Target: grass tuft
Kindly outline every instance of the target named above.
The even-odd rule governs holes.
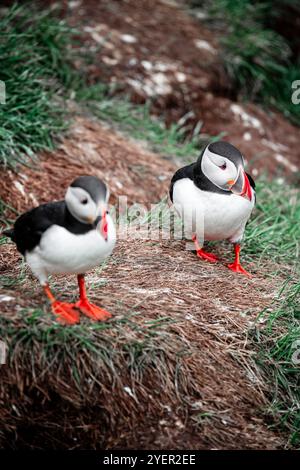
[[[264,328],[257,328],[254,334],[254,340],[258,349],[257,357],[257,361],[264,373],[267,382],[273,392],[269,409],[269,413],[275,418],[278,426],[290,432],[290,445],[299,447],[300,443],[300,283],[287,282],[281,291],[272,308],[267,309],[260,314],[259,321],[265,321]]]
[[[0,74],[0,80],[4,82],[6,91],[6,102],[0,105],[0,163],[12,167],[28,161],[28,157],[34,160],[34,152],[44,149],[52,149],[54,144],[54,138],[67,127],[66,117],[67,113],[65,104],[66,88],[71,86],[75,79],[71,64],[71,53],[68,46],[71,42],[73,31],[65,22],[58,19],[53,12],[36,10],[34,6],[29,9],[25,6],[13,5],[0,20],[1,37],[0,42],[1,69]]]
[[[257,255],[262,259],[270,259],[284,266],[296,267],[299,263],[300,243],[300,203],[299,190],[290,186],[285,185],[279,180],[268,181],[264,178],[261,178],[256,181],[257,187],[257,200],[254,215],[246,227],[245,252],[252,257]]]
[[[43,440],[33,437],[39,428],[43,434],[54,418],[53,411],[56,405],[61,408],[60,415],[67,413],[67,421],[55,425],[55,430],[46,438],[49,445],[57,446],[54,436],[56,431],[67,436],[58,445],[66,449],[73,445],[90,448],[105,446],[108,431],[117,441],[121,436],[118,425],[129,434],[150,410],[154,416],[163,413],[165,407],[172,401],[176,402],[179,384],[184,387],[186,378],[189,373],[186,366],[182,366],[182,356],[191,353],[178,335],[172,331],[173,320],[168,317],[160,317],[155,320],[145,318],[137,311],[129,310],[123,305],[119,305],[121,314],[107,323],[95,323],[85,320],[79,325],[68,327],[53,322],[51,317],[40,308],[27,308],[20,310],[16,316],[0,316],[0,337],[8,346],[9,356],[2,380],[2,395],[6,395],[6,399],[0,402],[0,420],[5,446],[12,448],[14,437],[11,433],[11,423],[16,423],[16,417],[8,410],[7,403],[13,403],[16,395],[15,407],[19,410],[23,408],[22,423],[18,428],[18,443],[25,441],[25,447],[32,446],[36,448],[36,438],[43,449]],[[24,421],[32,433],[23,433]],[[27,406],[31,407],[34,402],[34,412],[28,414]],[[77,425],[72,424],[74,412],[76,416]]]

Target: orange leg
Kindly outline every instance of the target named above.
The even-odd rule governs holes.
[[[197,240],[197,237],[194,235],[192,238],[193,241],[195,245],[197,253],[197,256],[203,259],[213,263],[218,261],[218,257],[210,253],[205,252],[200,246]]]
[[[235,272],[239,273],[252,277],[250,273],[249,273],[241,266],[240,261],[240,244],[236,244],[238,243],[234,244],[235,255],[235,259],[234,262],[228,265],[228,268]]]
[[[79,312],[75,309],[75,305],[63,302],[57,301],[53,295],[48,284],[44,287],[44,291],[51,303],[51,308],[53,313],[56,317],[58,322],[66,325],[70,325],[74,324],[79,323]]]
[[[84,275],[78,275],[78,281],[80,296],[79,301],[75,305],[83,314],[94,320],[99,321],[104,321],[112,317],[110,313],[103,309],[89,302],[86,294],[85,283]]]

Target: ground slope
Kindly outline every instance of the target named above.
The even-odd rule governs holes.
[[[258,269],[253,261],[245,266],[255,275],[251,280],[231,273],[222,263],[208,265],[186,250],[182,242],[132,238],[120,239],[111,260],[88,275],[90,297],[112,311],[113,319],[105,325],[91,324],[87,319],[74,328],[63,328],[55,323],[38,285],[22,262],[14,246],[2,238],[0,248],[0,271],[1,295],[0,338],[6,340],[9,346],[8,365],[1,367],[0,404],[0,446],[16,448],[72,448],[179,448],[183,449],[284,448],[288,440],[286,434],[279,434],[269,425],[275,423],[265,411],[270,406],[271,386],[267,385],[254,361],[256,355],[251,340],[253,331],[265,326],[256,316],[271,303],[283,279],[271,277],[276,268],[271,259]],[[253,170],[268,169],[275,174],[279,164],[289,175],[295,174],[299,164],[298,130],[277,113],[266,112],[255,105],[241,105],[225,97],[228,85],[220,64],[218,44],[212,34],[171,1],[158,1],[151,15],[153,1],[134,1],[64,2],[66,15],[70,22],[80,26],[85,35],[83,50],[93,50],[95,59],[86,70],[92,84],[99,80],[122,85],[120,91],[130,92],[133,102],[143,102],[150,97],[153,113],[162,115],[168,124],[191,112],[183,121],[191,131],[197,121],[203,121],[203,131],[213,135],[225,131],[225,137],[243,150]],[[92,119],[81,116],[75,119],[74,125],[54,153],[43,152],[34,168],[24,167],[18,173],[2,169],[0,195],[4,205],[3,226],[19,212],[46,201],[63,197],[66,187],[77,174],[92,173],[105,179],[111,190],[111,202],[115,204],[118,196],[126,195],[129,203],[156,203],[166,196],[170,178],[179,163],[165,159]],[[74,301],[77,281],[72,277],[51,280],[58,298]],[[215,248],[225,264],[233,257],[225,243]],[[278,269],[279,273],[285,269],[283,263]],[[81,73],[82,63],[76,64]]]
[[[79,327],[65,328],[55,325],[37,282],[23,266],[14,246],[10,244],[1,244],[1,308],[0,337],[6,340],[10,348],[9,365],[3,366],[0,393],[1,446],[17,448],[46,446],[53,448],[212,448],[283,448],[285,439],[269,428],[264,412],[268,404],[269,390],[255,365],[248,337],[258,313],[271,302],[277,287],[267,276],[272,267],[267,264],[263,271],[256,272],[254,264],[246,267],[255,274],[251,280],[232,273],[221,264],[210,265],[197,259],[193,252],[186,251],[183,242],[131,238],[119,240],[114,254],[106,265],[88,275],[90,297],[112,312],[114,318],[109,324],[97,326],[84,319]],[[155,202],[164,196],[175,165],[89,119],[78,118],[69,135],[61,143],[56,153],[41,155],[39,170],[25,169],[17,175],[10,171],[5,174],[2,198],[14,209],[23,210],[43,201],[63,196],[66,184],[78,173],[92,171],[105,179],[111,185],[113,202],[121,194],[128,195],[130,201]],[[52,280],[55,292],[61,298],[73,301],[76,291],[76,280],[72,277]],[[225,263],[232,257],[227,246],[215,248]],[[138,182],[140,187],[136,196],[134,187]]]
[[[293,125],[279,112],[268,110],[251,103],[240,103],[232,99],[234,91],[222,65],[222,51],[217,33],[208,29],[205,20],[197,20],[190,15],[188,9],[183,8],[184,2],[157,0],[154,9],[152,0],[145,0],[120,2],[116,0],[84,1],[71,2],[64,10],[63,15],[72,24],[77,26],[84,34],[83,50],[92,51],[94,59],[90,65],[84,66],[91,83],[103,81],[119,87],[119,91],[129,93],[133,101],[138,103],[150,101],[152,113],[162,117],[168,125],[184,118],[184,124],[191,133],[197,124],[202,124],[201,132],[214,136],[220,134],[239,148],[249,161],[249,168],[253,171],[255,176],[265,170],[270,174],[275,175],[283,173],[295,179],[299,173],[300,157],[298,142],[299,138],[299,128]],[[78,62],[77,66],[80,71],[84,64]]]

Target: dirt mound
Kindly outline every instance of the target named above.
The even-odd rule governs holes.
[[[79,27],[85,34],[84,46],[94,53],[95,60],[87,71],[91,82],[100,81],[122,84],[121,92],[128,91],[135,102],[151,101],[153,113],[163,116],[167,124],[174,122],[185,116],[187,128],[193,129],[197,123],[202,122],[201,131],[212,135],[224,133],[225,138],[241,149],[247,159],[255,176],[265,169],[272,175],[283,174],[295,178],[300,167],[299,130],[277,112],[267,111],[253,104],[241,104],[230,99],[234,91],[230,89],[230,81],[222,67],[221,51],[216,34],[206,28],[204,24],[194,19],[175,2],[165,1],[156,1],[154,9],[152,0],[145,0],[120,2],[115,0],[89,0],[76,3],[76,7],[64,10],[64,14],[69,22]]]
[[[47,441],[47,448],[179,448],[183,449],[214,448],[278,448],[284,445],[281,437],[269,429],[264,413],[267,402],[268,388],[251,358],[253,353],[247,343],[247,333],[253,328],[256,315],[273,299],[275,287],[260,271],[252,280],[233,274],[220,264],[212,266],[198,260],[194,254],[185,250],[182,242],[129,238],[120,240],[109,264],[89,274],[88,278],[90,298],[114,313],[113,321],[98,326],[85,319],[78,327],[64,328],[54,322],[37,283],[20,263],[20,257],[13,244],[2,244],[0,253],[2,294],[1,298],[0,337],[9,344],[9,367],[3,366],[0,394],[0,445],[4,447],[25,448],[43,448]],[[174,168],[172,164],[90,120],[79,118],[56,152],[42,155],[38,170],[26,168],[17,176],[11,171],[5,173],[1,196],[8,205],[19,211],[52,198],[63,197],[66,186],[79,173],[93,172],[106,180],[112,189],[112,202],[121,194],[127,194],[130,201],[146,202],[159,200],[165,193]],[[57,297],[73,302],[77,290],[74,277],[51,280]],[[232,255],[228,248],[218,246],[216,250],[223,259],[229,261]]]
[[[170,448],[193,449],[272,449],[284,446],[281,438],[269,429],[263,413],[268,391],[251,357],[253,353],[247,344],[247,334],[261,308],[269,304],[275,286],[260,273],[252,281],[229,272],[220,264],[213,266],[199,260],[179,242],[156,243],[150,240],[120,240],[114,254],[105,268],[89,274],[88,279],[90,297],[113,313],[113,321],[104,325],[93,325],[85,318],[79,327],[66,328],[56,325],[40,297],[40,286],[28,276],[20,278],[19,266],[11,263],[15,256],[12,245],[4,245],[2,257],[12,260],[2,266],[2,277],[20,279],[18,286],[8,287],[2,293],[10,300],[2,301],[0,336],[7,341],[11,351],[9,367],[3,367],[0,397],[1,446],[18,448],[27,447],[43,448],[45,441],[48,448],[128,448],[163,449]],[[62,298],[73,302],[76,289],[74,277],[57,280],[54,289]]]

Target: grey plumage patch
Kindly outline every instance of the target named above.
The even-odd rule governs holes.
[[[231,161],[237,166],[241,163],[243,164],[243,157],[240,151],[230,143],[223,141],[218,141],[220,142],[216,142],[209,144],[208,149],[209,151],[224,157]]]
[[[78,187],[83,189],[88,192],[96,204],[100,201],[105,201],[107,197],[107,188],[104,182],[98,178],[94,176],[80,176],[73,181],[70,186],[73,187]]]

